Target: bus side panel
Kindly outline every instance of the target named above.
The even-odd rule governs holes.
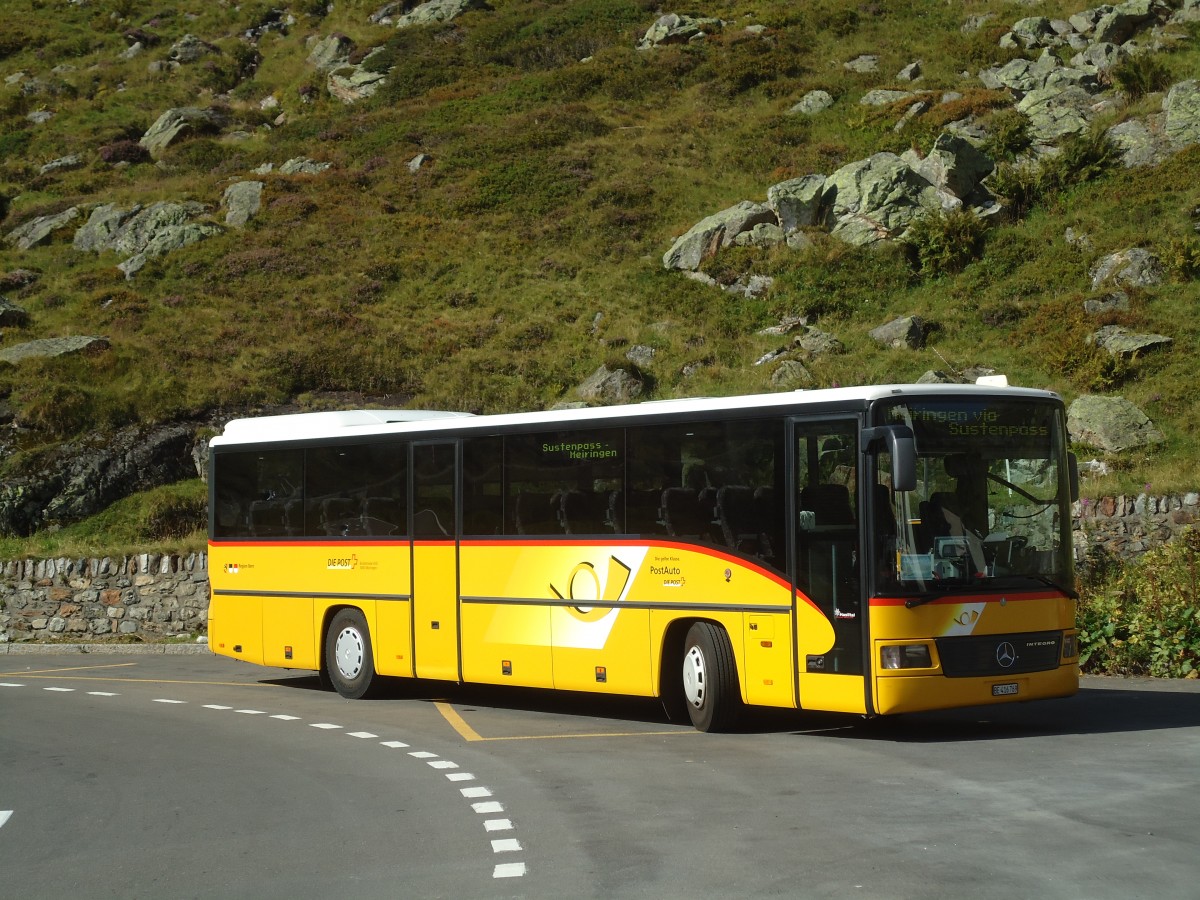
[[[553,686],[550,616],[550,607],[528,602],[552,597],[547,578],[538,578],[536,553],[527,547],[502,542],[496,543],[462,544],[460,551],[460,589],[463,596],[475,599],[461,604],[464,681],[549,688]],[[487,603],[488,598],[501,602]]]
[[[786,614],[764,614],[748,613],[744,617],[745,696],[749,704],[783,707],[794,707],[792,642],[791,637],[791,616]]]
[[[553,687],[550,635],[550,610],[545,607],[497,604],[463,603],[462,610],[463,679],[472,682],[548,688]]]
[[[319,668],[316,640],[312,624],[314,602],[312,598],[285,597],[265,597],[261,599],[262,617],[263,664],[272,666],[315,670]]]
[[[454,542],[416,543],[413,549],[414,567],[413,571],[414,667],[417,677],[446,680],[459,680],[458,593],[458,553]]]
[[[553,637],[554,688],[571,690],[585,690],[647,696],[653,693],[651,666],[649,610],[576,607],[556,607],[551,612],[551,629]]]
[[[833,649],[836,641],[835,629],[827,616],[802,594],[797,593],[797,630],[799,698],[800,707],[806,709],[864,714],[866,709],[864,677],[860,675],[814,671],[808,671],[809,656],[822,657]]]
[[[211,596],[209,612],[209,645],[212,652],[257,664],[263,664],[263,628],[262,599],[258,597],[231,595]]]
[[[412,628],[412,611],[410,600],[382,599],[374,603],[375,615],[372,637],[376,670],[380,675],[413,677]]]

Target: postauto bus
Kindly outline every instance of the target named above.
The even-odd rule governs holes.
[[[234,420],[210,443],[210,645],[214,652],[261,665],[312,670],[347,699],[365,696],[387,676],[661,697],[668,709],[705,731],[729,728],[745,704],[877,715],[1068,696],[1079,688],[1069,510],[1078,485],[1060,397],[1049,392],[996,386],[901,385],[848,388],[488,416],[404,410],[325,412]]]

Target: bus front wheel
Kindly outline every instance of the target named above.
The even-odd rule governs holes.
[[[376,680],[370,636],[366,621],[362,613],[356,609],[342,609],[334,616],[326,633],[325,643],[324,670],[334,689],[342,696],[348,699],[358,699],[367,696]]]
[[[741,708],[741,700],[733,651],[728,635],[721,627],[704,621],[691,625],[685,640],[682,668],[682,687],[690,720],[699,731],[709,732],[726,730],[735,723]]]

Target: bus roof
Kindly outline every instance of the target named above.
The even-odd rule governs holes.
[[[575,426],[621,419],[630,420],[698,416],[706,413],[757,410],[803,414],[811,409],[828,412],[832,408],[843,407],[847,412],[863,408],[876,400],[906,396],[959,398],[987,396],[1012,399],[1060,400],[1058,395],[1046,390],[981,385],[927,384],[897,384],[769,393],[764,394],[658,400],[633,404],[485,415],[458,412],[411,410],[358,410],[303,413],[235,419],[226,424],[224,433],[211,439],[210,446],[236,445],[383,435],[504,429],[525,426]]]

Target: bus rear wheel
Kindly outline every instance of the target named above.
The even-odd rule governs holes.
[[[342,609],[334,615],[325,636],[324,671],[335,690],[346,699],[359,699],[367,696],[378,679],[375,674],[370,636],[365,617],[358,609]]]
[[[742,708],[735,661],[729,637],[723,629],[709,622],[696,622],[690,628],[685,639],[682,667],[682,687],[689,716],[694,726],[702,732],[724,731],[735,723]]]

